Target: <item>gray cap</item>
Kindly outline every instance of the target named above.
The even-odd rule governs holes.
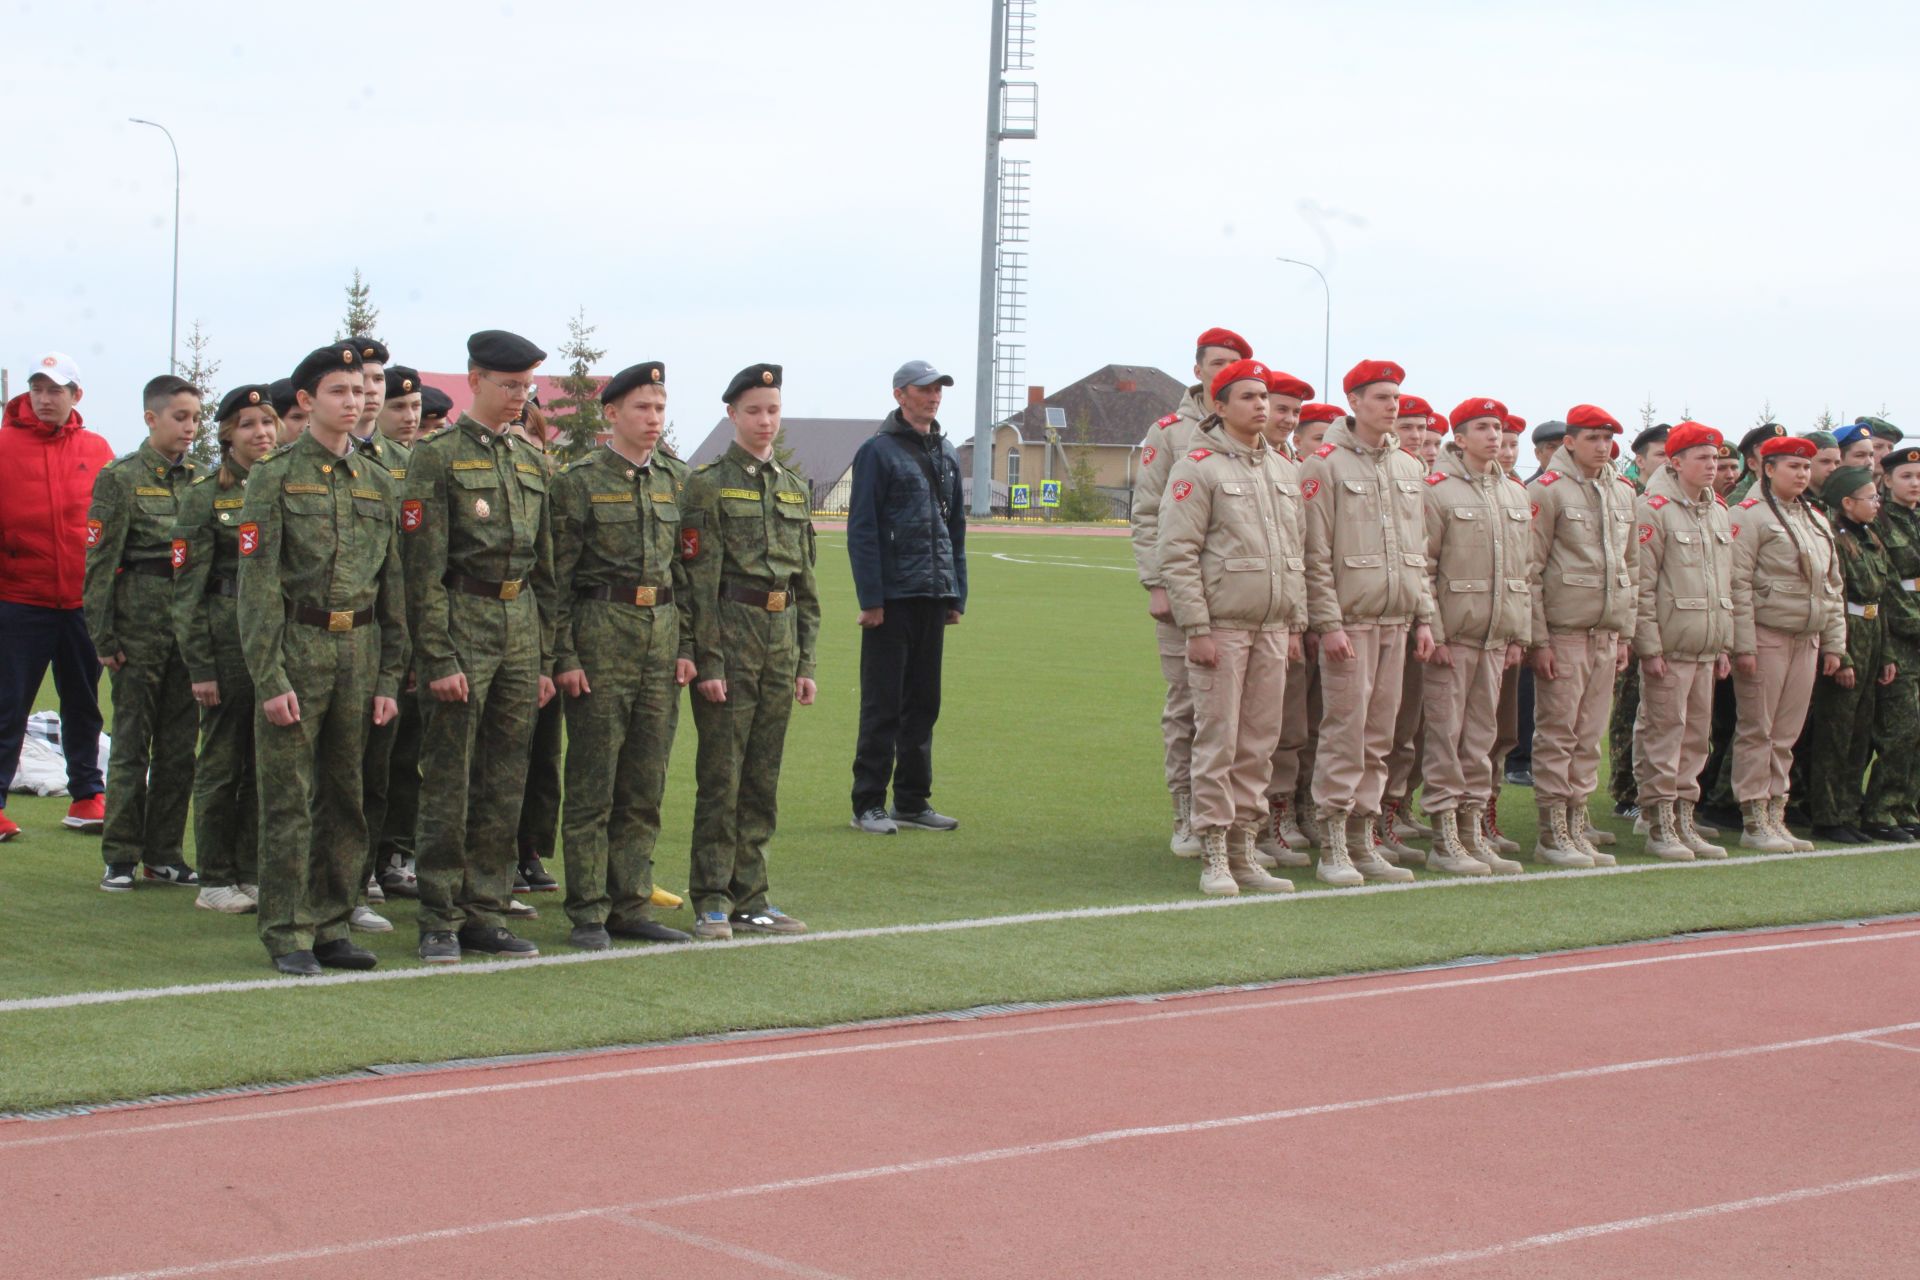
[[[1568,426],[1564,421],[1550,420],[1536,426],[1532,434],[1532,442],[1537,445],[1559,442],[1564,439]]]
[[[929,363],[921,360],[912,360],[900,366],[893,376],[893,387],[897,390],[909,385],[925,386],[937,383],[943,386],[954,386],[954,380],[951,376],[942,374]]]

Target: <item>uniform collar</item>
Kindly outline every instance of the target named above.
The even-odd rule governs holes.
[[[744,469],[751,475],[757,475],[764,471],[770,474],[778,474],[780,470],[777,458],[771,458],[764,462],[747,451],[736,440],[730,443],[725,456]]]
[[[480,423],[469,414],[462,413],[456,425],[478,443],[487,447],[494,447],[500,440],[505,440],[510,449],[514,438],[510,429],[504,428],[496,431]]]
[[[185,453],[179,461],[173,461],[160,454],[152,445],[150,439],[142,441],[136,452],[144,469],[153,471],[157,476],[164,477],[176,469],[192,470]]]

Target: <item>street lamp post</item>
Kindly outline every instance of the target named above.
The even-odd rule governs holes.
[[[169,371],[177,372],[180,366],[177,357],[178,286],[179,278],[180,186],[180,171],[177,145],[170,132],[164,125],[148,120],[129,117],[130,122],[157,128],[166,136],[173,153],[175,172],[175,186],[172,279],[172,308],[171,313]]]
[[[1323,396],[1330,396],[1330,312],[1331,308],[1330,287],[1324,275],[1319,268],[1310,263],[1280,256],[1276,261],[1304,267],[1312,271],[1320,279],[1325,297],[1325,314],[1323,324],[1323,379],[1321,390]]]

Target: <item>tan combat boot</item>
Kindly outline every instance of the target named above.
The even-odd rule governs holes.
[[[1397,811],[1400,802],[1390,800],[1383,808],[1383,812],[1374,818],[1375,843],[1384,859],[1404,867],[1425,866],[1425,854],[1395,836],[1394,832],[1397,825]]]
[[[1793,834],[1786,820],[1787,796],[1776,796],[1765,801],[1767,815],[1772,829],[1791,843],[1794,851],[1811,851],[1815,844]]]
[[[1485,843],[1499,854],[1511,856],[1521,853],[1520,845],[1503,834],[1498,823],[1497,798],[1487,805],[1483,812],[1480,830]]]
[[[1170,846],[1170,851],[1178,857],[1187,858],[1201,857],[1203,851],[1203,840],[1191,827],[1192,796],[1190,791],[1178,790],[1172,793],[1175,817]]]
[[[1652,856],[1671,861],[1694,861],[1694,852],[1679,836],[1673,801],[1661,801],[1649,806],[1643,803],[1642,808],[1649,824],[1646,852]]]
[[[1581,851],[1573,844],[1567,821],[1567,806],[1563,803],[1542,800],[1538,805],[1538,824],[1536,842],[1532,855],[1535,862],[1559,868],[1590,868],[1593,864],[1591,858]]]
[[[1481,805],[1461,805],[1457,813],[1457,826],[1462,844],[1472,856],[1486,865],[1494,874],[1519,874],[1523,872],[1521,864],[1506,858],[1485,838],[1483,827],[1485,814]]]
[[[1595,867],[1614,866],[1618,862],[1613,856],[1605,852],[1587,837],[1594,833],[1585,801],[1568,805],[1568,830],[1572,847],[1589,858]],[[1610,834],[1607,839],[1611,842],[1612,838]]]
[[[1436,815],[1438,826],[1431,849],[1425,860],[1426,869],[1462,875],[1482,876],[1491,874],[1491,866],[1475,857],[1462,842],[1459,831],[1457,812],[1449,810]]]
[[[1209,828],[1200,837],[1202,844],[1202,867],[1199,880],[1201,892],[1213,896],[1237,896],[1238,884],[1229,867],[1228,831],[1221,828]]]
[[[1677,832],[1680,840],[1700,859],[1716,860],[1728,858],[1728,854],[1725,848],[1711,843],[1700,833],[1694,821],[1694,802],[1678,801],[1675,806]]]
[[[1606,848],[1614,846],[1617,842],[1617,838],[1613,832],[1598,827],[1592,822],[1590,812],[1583,803],[1579,811],[1582,827],[1580,834],[1584,839],[1584,844],[1598,848]]]
[[[1403,843],[1435,837],[1436,829],[1415,817],[1411,797],[1402,797],[1391,801],[1392,833]]]
[[[1740,847],[1760,852],[1792,852],[1796,846],[1790,837],[1777,832],[1773,828],[1768,811],[1769,802],[1765,800],[1752,800],[1742,803],[1743,826],[1739,841]]]
[[[1251,827],[1233,829],[1228,835],[1228,870],[1239,889],[1271,893],[1285,893],[1294,891],[1295,886],[1289,880],[1272,876],[1254,861],[1255,833]]]
[[[1297,826],[1306,839],[1309,848],[1321,849],[1324,836],[1324,825],[1323,818],[1317,806],[1309,799],[1304,800],[1296,799],[1294,812]]]
[[[1355,887],[1364,883],[1364,877],[1353,866],[1347,849],[1346,826],[1339,813],[1323,814],[1322,832],[1323,840],[1315,876],[1319,881],[1335,887]]]
[[[1312,865],[1312,860],[1304,851],[1307,842],[1291,819],[1291,802],[1285,798],[1273,797],[1269,799],[1268,819],[1262,826],[1260,839],[1256,843],[1256,862],[1263,867],[1289,867],[1304,868]]]
[[[1353,866],[1366,880],[1384,883],[1398,883],[1412,881],[1414,876],[1411,870],[1395,865],[1384,856],[1379,844],[1380,815],[1354,815],[1348,819],[1347,830],[1349,853]]]

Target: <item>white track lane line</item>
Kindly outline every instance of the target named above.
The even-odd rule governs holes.
[[[899,1038],[857,1044],[764,1052],[457,1087],[423,1090],[325,1103],[196,1116],[179,1120],[108,1127],[85,1127],[0,1142],[0,1151],[317,1115],[610,1081],[1036,1036],[1069,1034],[1085,1030],[1272,1011],[1286,1008],[1438,992],[1661,965],[1860,944],[1920,939],[1918,929],[1735,947],[1719,947],[1668,954],[1489,973],[1387,986],[1340,989],[1130,1014]],[[71,1126],[79,1117],[45,1123]]]
[[[1070,1152],[1141,1139],[1213,1132],[1295,1119],[1356,1112],[1381,1107],[1474,1096],[1801,1050],[1920,1029],[1920,1021],[1829,1035],[1690,1054],[1635,1060],[1540,1074],[1188,1122],[1100,1131],[1066,1138],[705,1191],[645,1201],[593,1207],[273,1253],[237,1257],[95,1278],[99,1280],[164,1280],[325,1259],[520,1228],[550,1225],[612,1215],[650,1215],[675,1209],[889,1177],[963,1168],[1013,1159]]]
[[[1888,1049],[1911,1053],[1920,1053],[1920,1047],[1880,1040],[1863,1038],[1858,1041],[1860,1043]]]
[[[264,991],[307,992],[341,985],[481,976],[555,966],[625,962],[753,947],[803,945],[1192,911],[1247,909],[1292,903],[1356,899],[1382,894],[1434,891],[1491,891],[1563,880],[1620,875],[1736,869],[1773,862],[1862,856],[1915,848],[1904,843],[1787,853],[1744,855],[1729,862],[1676,862],[1534,872],[1515,877],[1462,877],[1279,894],[1187,899],[1166,902],[1085,908],[821,932],[790,936],[764,936],[721,942],[695,942],[545,956],[527,959],[343,973],[311,978],[286,977],[87,992],[0,1000],[0,1014],[126,1003],[149,1000]]]
[[[707,1250],[781,1274],[801,1277],[805,1280],[848,1280],[848,1278],[745,1247],[684,1230],[629,1214],[607,1214],[604,1220],[641,1230],[690,1246]]]
[[[1584,1226],[1532,1236],[1481,1248],[1448,1252],[1323,1275],[1316,1280],[1380,1280],[1449,1265],[1507,1257],[1514,1254],[1621,1233],[1676,1224],[1716,1216],[1766,1208],[1920,1180],[1920,1168],[1894,1172],[1687,1209]]]

